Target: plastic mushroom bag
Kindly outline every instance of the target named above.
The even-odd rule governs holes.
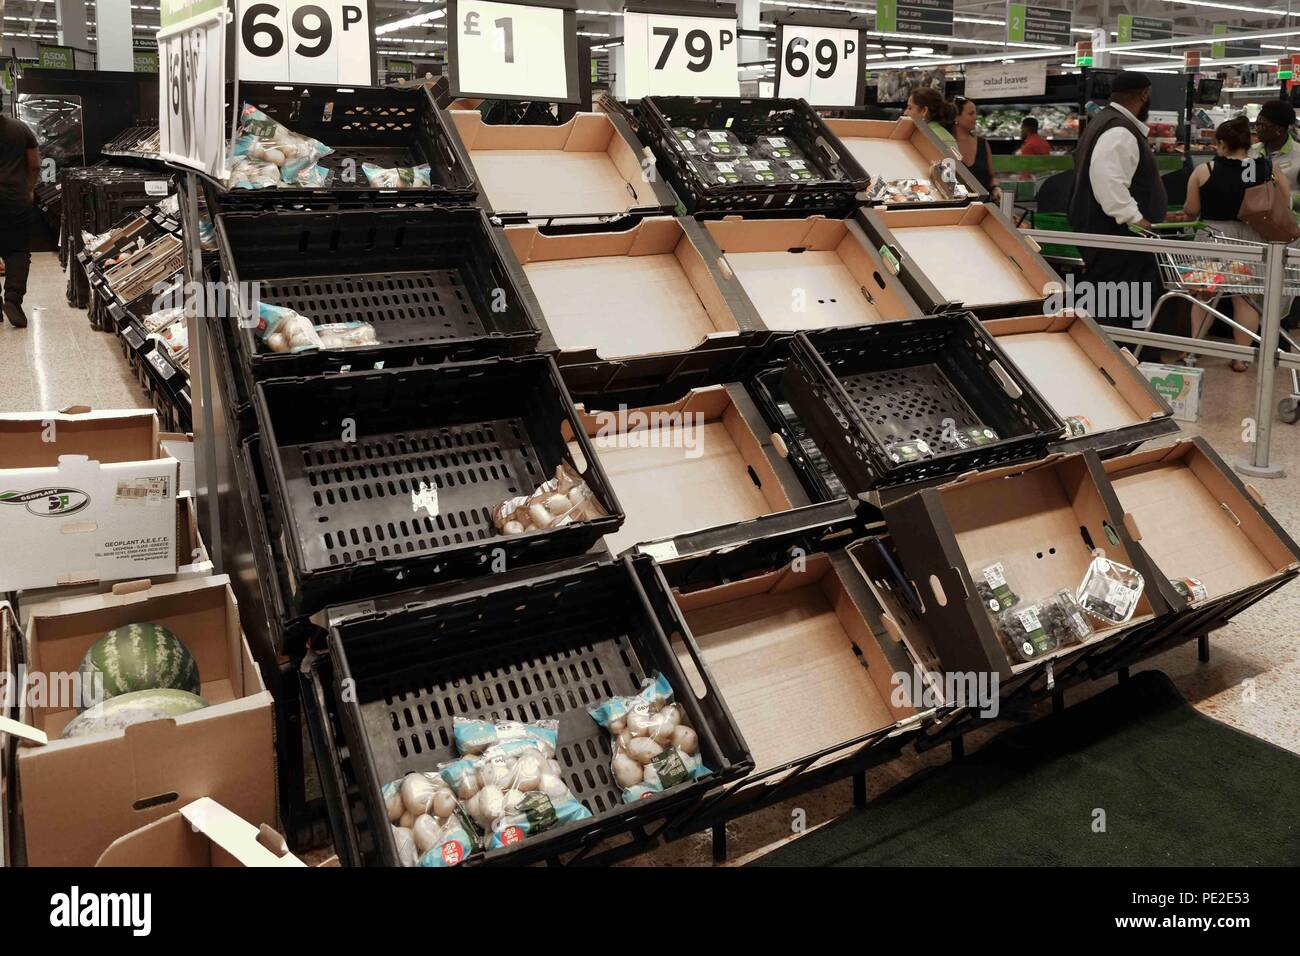
[[[382,790],[390,823],[393,827],[400,861],[406,866],[439,867],[453,866],[481,847],[476,829],[449,785],[436,773],[412,772],[401,779],[388,782]]]
[[[484,831],[488,849],[512,846],[548,829],[591,817],[591,812],[576,800],[563,779],[561,766],[555,758],[558,726],[555,720],[528,724],[512,721],[494,722],[455,717],[454,734],[462,758],[440,767],[441,778],[462,802],[470,818]]]
[[[378,188],[400,188],[427,187],[431,185],[431,167],[427,163],[412,167],[384,168],[368,162],[362,164],[362,170],[370,186]]]
[[[316,349],[340,349],[378,345],[378,340],[372,324],[364,322],[347,322],[316,325],[308,318],[289,308],[264,302],[258,302],[258,322],[254,328],[256,336],[269,352],[298,352]]]
[[[684,708],[673,701],[673,689],[663,674],[655,674],[640,693],[632,696],[614,697],[588,710],[593,719],[611,734],[613,747],[612,774],[623,790],[623,802],[631,803],[710,773],[701,760],[698,735],[688,722]]]
[[[333,151],[319,141],[291,131],[251,105],[246,103],[241,110],[238,133],[228,161],[229,171],[226,184],[231,188],[265,188],[283,185],[317,187],[327,185],[332,174],[318,165],[319,160]]]
[[[503,535],[516,535],[531,531],[560,527],[571,523],[605,516],[606,512],[582,477],[568,463],[562,463],[556,467],[555,477],[543,483],[529,495],[506,499],[493,507],[491,513],[494,525]]]

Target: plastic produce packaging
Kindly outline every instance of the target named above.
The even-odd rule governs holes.
[[[987,567],[977,574],[973,575],[977,592],[987,609],[994,615],[1010,609],[1020,602],[1020,596],[1011,588],[1006,579],[1004,566],[999,562]]]
[[[565,462],[557,466],[554,478],[543,483],[529,495],[510,498],[500,502],[491,509],[492,520],[498,531],[506,535],[516,535],[531,531],[560,527],[576,521],[589,520],[605,516],[606,512],[584,480]]]
[[[485,832],[489,849],[511,846],[547,829],[591,817],[591,812],[576,800],[562,777],[562,767],[555,758],[559,723],[551,719],[528,724],[513,721],[493,722],[456,717],[454,721],[454,735],[461,759],[440,766],[439,774],[454,796],[461,800],[469,817]]]
[[[319,160],[333,151],[317,140],[291,131],[250,104],[245,104],[241,111],[237,138],[231,150],[227,183],[229,188],[264,188],[282,185],[318,187],[328,184],[332,174],[318,165]]]
[[[362,163],[362,169],[370,186],[381,188],[398,188],[427,187],[431,185],[431,167],[427,163],[412,167],[383,168],[371,163]]]
[[[787,181],[796,182],[819,182],[823,178],[811,163],[804,159],[778,159],[775,164],[778,171]]]
[[[699,130],[694,137],[695,150],[702,155],[719,159],[732,159],[748,155],[749,150],[739,139],[735,134],[728,130]]]
[[[291,309],[264,302],[258,302],[258,321],[254,329],[257,337],[270,352],[300,352],[315,349],[339,349],[369,346],[379,344],[372,324],[364,322],[327,323],[317,326],[308,318]]]
[[[406,866],[443,867],[455,865],[480,848],[481,843],[474,825],[460,801],[439,773],[412,772],[401,779],[388,782],[382,789],[389,820],[394,829],[400,860]]]
[[[759,136],[756,142],[756,152],[760,155],[769,159],[776,160],[807,159],[795,143],[787,137],[779,136]]]
[[[1181,579],[1171,579],[1170,583],[1177,593],[1190,602],[1196,602],[1204,600],[1208,597],[1208,590],[1200,579],[1190,577]]]
[[[1106,623],[1116,625],[1125,623],[1132,618],[1144,587],[1143,577],[1137,570],[1117,563],[1096,552],[1094,557],[1076,593],[1077,600],[1086,612]]]
[[[1004,611],[996,619],[996,630],[1011,654],[1023,661],[1035,660],[1056,649],[1060,643],[1059,635],[1048,628],[1045,621],[1046,609],[1045,605],[1023,605]]]
[[[700,758],[698,734],[687,722],[685,710],[673,700],[673,689],[665,677],[657,673],[637,695],[611,698],[588,710],[593,719],[611,734],[613,747],[612,774],[622,788],[624,802],[631,803],[710,773]]]

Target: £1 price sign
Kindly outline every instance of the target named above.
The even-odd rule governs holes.
[[[778,72],[776,93],[778,97],[801,98],[815,106],[858,106],[865,101],[865,45],[863,33],[859,29],[779,23],[777,37]]]
[[[218,178],[224,175],[225,144],[224,109],[226,11],[223,4],[206,5],[206,11],[170,26],[165,21],[158,33],[160,101],[160,156],[165,160],[190,167]]]
[[[373,41],[368,0],[239,0],[236,26],[239,79],[245,81],[369,85],[374,82],[373,61]]]
[[[666,15],[626,11],[624,17],[623,67],[618,95],[620,99],[633,99],[648,95],[735,97],[739,95],[737,22],[734,17]]]
[[[554,102],[576,102],[580,96],[577,63],[576,0],[542,0],[538,3],[511,3],[494,0],[450,0],[448,5],[449,79],[452,96],[500,98]]]

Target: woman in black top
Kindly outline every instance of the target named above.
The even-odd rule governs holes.
[[[990,195],[994,202],[1000,202],[1001,194],[993,168],[991,148],[986,139],[974,133],[977,117],[976,102],[957,95],[953,100],[956,116],[954,127],[956,141],[963,161],[980,184]]]
[[[1267,157],[1250,157],[1251,137],[1249,122],[1244,116],[1219,124],[1215,131],[1217,159],[1199,166],[1189,178],[1186,201],[1181,215],[1168,217],[1172,220],[1204,219],[1212,228],[1230,238],[1260,242],[1264,241],[1253,228],[1237,218],[1246,189],[1269,181],[1273,176],[1272,164]],[[1232,313],[1236,322],[1252,330],[1259,329],[1259,312],[1254,298],[1235,295],[1232,299]],[[1252,345],[1254,341],[1242,331],[1234,328],[1233,337],[1239,344]],[[1248,363],[1236,359],[1232,364],[1233,371],[1246,371]],[[1277,177],[1280,187],[1289,195],[1289,188],[1284,177]],[[1290,310],[1290,302],[1288,298],[1282,305],[1283,314]],[[1198,336],[1208,330],[1209,322],[1199,330]]]

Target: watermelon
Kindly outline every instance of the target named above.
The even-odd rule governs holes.
[[[85,654],[79,668],[83,684],[83,709],[122,694],[153,689],[174,689],[196,694],[200,693],[200,679],[197,665],[188,648],[167,627],[154,623],[134,623],[108,631]],[[102,692],[98,682],[102,675]]]
[[[171,689],[152,689],[130,692],[113,697],[81,713],[68,724],[61,736],[67,739],[121,730],[130,725],[163,718],[176,717],[193,712],[208,706],[204,699],[187,691]]]

